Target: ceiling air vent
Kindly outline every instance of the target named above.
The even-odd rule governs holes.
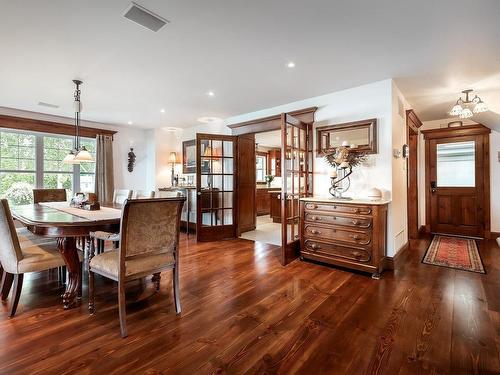
[[[169,22],[169,21],[161,17],[141,6],[133,2],[132,2],[129,8],[125,12],[124,17],[135,23],[148,29],[154,32],[158,31]]]
[[[42,106],[55,109],[59,108],[59,105],[52,104],[45,102],[40,101],[38,104],[40,106]]]

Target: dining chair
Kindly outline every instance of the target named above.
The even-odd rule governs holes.
[[[33,189],[33,195],[34,203],[53,202],[62,202],[67,201],[67,194],[65,189]]]
[[[13,298],[11,306],[10,317],[15,315],[22,289],[24,274],[30,272],[38,272],[60,267],[66,265],[58,249],[56,241],[46,242],[31,245],[21,246],[8,203],[6,199],[0,200],[0,239],[0,263],[1,285],[0,290],[1,300],[6,301],[13,283]]]
[[[141,190],[134,190],[132,195],[132,199],[145,199],[154,198],[155,196],[155,191]]]
[[[119,248],[93,256],[92,248],[89,264],[89,314],[95,314],[94,295],[94,274],[99,274],[118,282],[118,299],[121,337],[127,337],[126,318],[125,283],[128,281],[142,278],[152,274],[157,292],[160,287],[161,272],[169,269],[173,269],[173,290],[176,313],[181,313],[181,307],[179,289],[179,247],[180,217],[185,197],[176,197],[174,198],[164,198],[127,200],[123,209],[120,227],[120,244]]]
[[[115,189],[113,195],[113,203],[123,204],[127,199],[131,199],[133,191],[132,190],[120,189]]]

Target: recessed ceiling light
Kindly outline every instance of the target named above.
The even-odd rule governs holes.
[[[165,109],[161,109],[160,111],[161,113],[165,113]]]
[[[55,108],[59,108],[59,105],[57,105],[45,102],[40,101],[38,104],[40,106],[42,106],[57,109]]]
[[[175,127],[162,127],[161,129],[165,130],[166,131],[172,132],[182,130],[181,128]]]
[[[287,67],[289,68],[293,68],[295,67],[295,63],[292,61],[291,61],[287,63]]]
[[[215,96],[215,93],[213,91],[209,91],[208,90],[207,95],[211,97]]]
[[[132,121],[128,121],[128,125],[133,125],[133,122]]]
[[[215,122],[223,120],[222,119],[218,117],[204,116],[206,117],[201,117],[197,119],[198,122],[205,123],[210,123]]]

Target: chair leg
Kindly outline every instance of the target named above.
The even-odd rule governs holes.
[[[92,316],[95,312],[94,297],[94,274],[89,268],[88,292],[89,294],[89,307],[88,305],[89,312]]]
[[[15,275],[14,276],[14,284],[13,297],[10,315],[11,319],[15,315],[20,297],[23,283],[23,280],[24,274],[17,274]]]
[[[153,273],[152,281],[153,281],[155,285],[156,291],[158,291],[160,290],[160,286],[161,274],[159,273],[155,273],[154,275]]]
[[[181,304],[180,300],[179,283],[179,276],[178,265],[176,265],[173,269],[173,289],[175,304],[176,313],[179,314],[181,313]]]
[[[125,287],[124,282],[118,281],[119,286],[118,287],[119,291],[118,295],[119,313],[121,335],[123,338],[127,337],[126,318],[126,310],[125,291]]]
[[[82,262],[80,262],[80,280],[79,287],[77,293],[77,298],[78,296],[81,300],[83,288],[83,267],[84,263]]]
[[[14,277],[14,275],[4,271],[4,273],[2,277],[2,285],[0,293],[1,297],[1,300],[4,301],[6,300],[10,292],[12,284]]]

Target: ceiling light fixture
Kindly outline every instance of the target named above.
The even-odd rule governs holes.
[[[165,113],[165,109],[161,109],[160,111],[161,113]]]
[[[208,90],[207,95],[211,97],[215,96],[215,93],[213,91],[209,91]]]
[[[295,67],[295,63],[292,61],[291,61],[287,63],[287,67],[289,68],[293,68]]]
[[[74,101],[75,123],[74,149],[69,151],[68,155],[63,159],[63,163],[77,164],[83,162],[92,162],[94,161],[91,155],[84,146],[81,146],[80,139],[80,115],[82,108],[80,97],[81,93],[80,86],[83,82],[79,80],[72,80],[76,87],[74,94]]]
[[[454,116],[458,116],[463,119],[472,117],[474,113],[481,113],[487,111],[488,109],[486,105],[478,95],[475,95],[473,99],[470,99],[469,96],[473,91],[472,89],[468,89],[461,92],[465,95],[465,99],[459,98],[451,110],[450,115]],[[472,112],[469,107],[473,107]]]
[[[128,121],[128,125],[133,125],[133,122],[132,121]]]
[[[197,119],[198,122],[205,123],[211,123],[221,121],[222,119],[218,117],[205,116]]]

